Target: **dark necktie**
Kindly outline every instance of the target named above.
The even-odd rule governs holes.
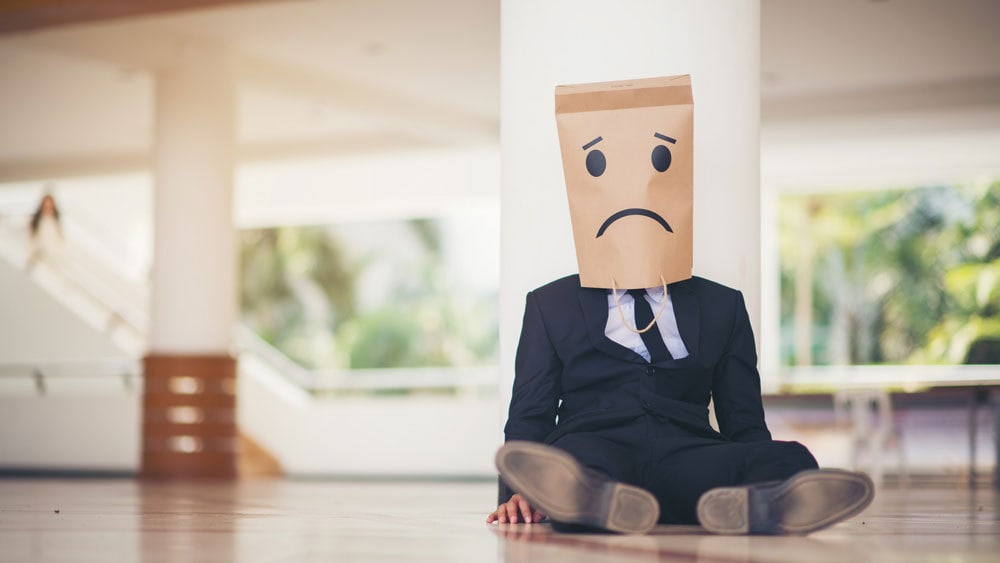
[[[640,335],[651,357],[651,363],[655,363],[672,358],[664,342],[656,323]],[[635,322],[636,330],[641,330],[653,321],[654,315],[650,305],[646,299],[646,291],[642,289],[635,289],[627,291],[634,298]]]

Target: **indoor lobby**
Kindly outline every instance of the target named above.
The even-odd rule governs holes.
[[[1000,2],[989,0],[228,0],[25,0],[0,4],[0,444],[0,562],[101,561],[402,561],[995,562],[1000,552],[1000,38]],[[691,153],[693,274],[739,290],[749,321],[767,427],[774,439],[804,443],[821,466],[865,473],[874,485],[874,500],[860,513],[807,535],[725,535],[694,525],[658,524],[645,534],[564,533],[549,523],[486,523],[498,503],[498,454],[523,361],[515,362],[532,311],[531,290],[580,270],[557,122],[556,86],[690,75],[693,121]],[[728,423],[711,405],[712,432]]]

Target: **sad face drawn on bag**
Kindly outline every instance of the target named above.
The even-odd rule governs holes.
[[[654,210],[634,207],[618,211],[609,216],[602,224],[596,234],[597,238],[601,237],[614,222],[632,216],[646,217],[655,221],[663,227],[668,234],[673,232],[667,220]],[[585,144],[582,148],[586,153],[585,163],[588,174],[596,178],[602,176],[607,168],[607,160],[600,148],[590,149],[602,141],[603,137],[599,136]],[[671,153],[667,144],[657,144],[652,150],[650,157],[652,167],[659,172],[666,172],[669,168],[672,161]],[[677,140],[657,132],[653,136],[667,143],[676,144]]]
[[[613,90],[619,83],[557,88],[557,116],[565,177],[582,286],[590,287],[644,288],[691,278],[693,235],[693,160],[692,147],[693,113],[689,84],[670,77],[645,81],[629,81],[625,87],[647,92],[658,87],[654,95],[625,98],[622,91]],[[573,97],[559,109],[560,94]],[[677,103],[678,91],[685,87],[686,96]],[[579,98],[585,95],[594,96],[584,105]]]

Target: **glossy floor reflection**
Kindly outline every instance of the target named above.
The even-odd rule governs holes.
[[[793,562],[1000,561],[1000,524],[997,495],[992,489],[969,490],[960,485],[881,490],[872,506],[858,518],[806,537],[727,537],[704,534],[699,528],[662,526],[646,537],[554,534],[547,524],[486,526],[484,519],[495,492],[491,484],[393,483],[361,483],[294,481],[251,481],[234,484],[149,484],[128,480],[40,480],[0,479],[0,562],[61,561],[136,561],[165,562],[230,561],[291,562],[295,561],[578,562],[634,560],[720,562],[783,561]]]

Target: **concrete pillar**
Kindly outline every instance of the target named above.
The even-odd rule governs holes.
[[[553,90],[556,85],[691,73],[695,106],[694,274],[740,289],[745,294],[752,321],[758,328],[760,292],[759,96],[759,2],[755,0],[625,0],[612,3],[600,0],[501,0],[501,161],[502,165],[501,274],[501,333],[502,405],[506,410],[513,376],[513,359],[527,291],[549,281],[577,271],[554,116]]]
[[[232,477],[235,473],[236,438],[235,417],[235,360],[230,353],[234,321],[237,315],[236,240],[232,219],[233,162],[235,123],[235,90],[229,58],[223,50],[204,46],[186,46],[175,65],[159,70],[156,77],[154,163],[155,191],[155,215],[149,354],[145,360],[143,475],[149,477]]]

